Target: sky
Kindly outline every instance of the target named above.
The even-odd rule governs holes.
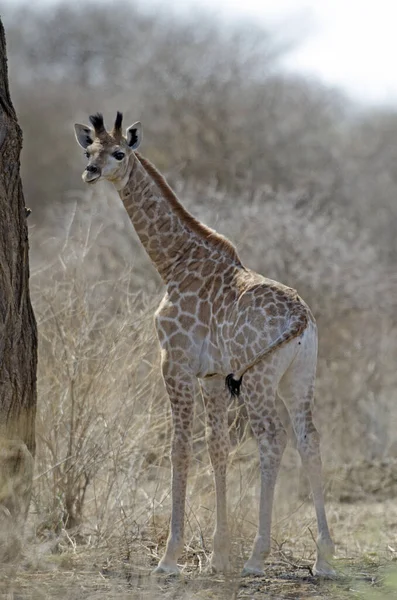
[[[356,100],[366,103],[383,104],[397,104],[397,0],[180,0],[168,0],[169,4],[178,5],[185,10],[192,5],[202,6],[217,14],[231,16],[235,18],[252,18],[257,22],[261,22],[266,26],[275,26],[281,34],[285,28],[287,36],[291,35],[300,41],[297,48],[285,61],[285,67],[316,77],[329,84],[342,88]]]

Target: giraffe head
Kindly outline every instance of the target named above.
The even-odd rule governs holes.
[[[119,189],[128,178],[132,163],[131,159],[142,140],[142,130],[141,123],[137,122],[127,128],[125,136],[123,136],[121,127],[122,123],[122,113],[117,112],[115,123],[111,132],[106,131],[102,114],[98,113],[89,117],[92,127],[82,124],[74,124],[75,134],[78,144],[85,149],[85,154],[88,159],[88,164],[82,175],[83,180],[87,183],[93,184],[102,179],[110,181]]]

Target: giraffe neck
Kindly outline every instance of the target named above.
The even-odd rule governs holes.
[[[118,191],[127,212],[141,242],[165,283],[175,278],[176,266],[189,259],[204,260],[215,254],[221,253],[232,262],[237,265],[242,266],[235,249],[228,240],[202,224],[193,217],[179,202],[177,198],[162,176],[149,161],[137,153],[131,158],[130,172],[126,185]]]

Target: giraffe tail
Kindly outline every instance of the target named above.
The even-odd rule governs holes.
[[[240,393],[240,389],[242,381],[242,376],[238,379],[237,380],[234,378],[234,374],[230,374],[225,378],[226,388],[229,390],[231,397],[238,397]]]
[[[308,322],[308,317],[306,314],[304,318],[300,315],[301,318],[294,323],[292,327],[282,333],[279,337],[254,359],[254,361],[237,373],[228,374],[225,380],[226,386],[232,397],[239,396],[243,375],[250,369],[277,348],[282,346],[303,333],[307,326]]]

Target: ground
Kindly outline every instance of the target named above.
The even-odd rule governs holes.
[[[209,574],[205,568],[211,539],[192,538],[181,558],[182,574],[178,577],[154,577],[149,574],[164,546],[165,536],[160,528],[147,529],[143,535],[134,535],[128,540],[118,540],[118,544],[92,548],[88,539],[77,540],[68,535],[52,549],[50,542],[29,542],[20,565],[4,567],[0,585],[0,598],[10,600],[43,600],[61,598],[67,600],[141,599],[154,600],[161,597],[178,599],[219,600],[272,598],[305,599],[331,599],[335,598],[382,599],[397,597],[397,584],[393,585],[393,575],[397,560],[397,504],[392,500],[374,501],[369,502],[331,503],[328,507],[331,526],[337,547],[335,566],[339,576],[334,580],[322,580],[312,576],[311,567],[313,559],[312,520],[312,510],[309,503],[304,503],[289,519],[287,524],[276,523],[277,535],[264,577],[240,577],[239,572],[249,547],[249,540],[235,538],[233,549],[233,571],[227,576]]]

